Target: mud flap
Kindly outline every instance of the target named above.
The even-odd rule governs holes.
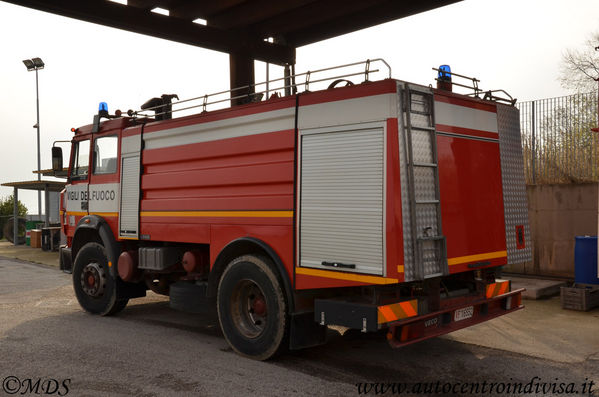
[[[59,268],[65,273],[71,274],[72,272],[72,258],[71,249],[65,246],[60,246],[59,249]]]
[[[314,322],[314,312],[291,314],[290,319],[290,327],[289,350],[296,350],[316,346],[324,344],[326,341],[326,335],[327,327]]]

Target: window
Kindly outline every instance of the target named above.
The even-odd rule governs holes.
[[[118,140],[117,136],[109,136],[95,139],[94,152],[94,165],[93,174],[111,174],[116,172],[117,168],[117,154]]]
[[[73,148],[74,152],[73,159],[73,163],[71,167],[71,176],[73,180],[82,179],[86,179],[88,174],[89,162],[90,140],[83,140],[75,143]]]

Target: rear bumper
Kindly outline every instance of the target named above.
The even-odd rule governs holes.
[[[389,328],[387,339],[392,347],[400,347],[445,334],[477,324],[519,310],[523,308],[521,294],[525,289],[520,289],[488,298],[466,303],[461,305],[444,309],[436,312],[410,318],[388,324]],[[472,307],[472,317],[464,318],[463,312],[469,313]]]

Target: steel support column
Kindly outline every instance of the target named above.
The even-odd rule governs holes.
[[[232,53],[229,55],[230,71],[230,86],[231,90],[237,88],[236,90],[231,92],[231,105],[233,106],[249,102],[254,91],[254,59],[247,54],[237,53]],[[232,99],[239,96],[243,96],[240,98]]]
[[[48,185],[46,185],[44,189],[44,193],[45,193],[44,197],[45,203],[45,227],[49,227],[50,225],[50,205]]]
[[[13,209],[13,239],[14,237],[13,243],[15,246],[18,245],[18,188],[14,186],[13,201],[14,202]]]

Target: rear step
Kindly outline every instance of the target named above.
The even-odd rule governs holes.
[[[524,289],[520,289],[510,292],[510,282],[506,280],[499,280],[486,286],[483,294],[476,296],[471,296],[466,300],[461,297],[458,301],[446,300],[446,307],[432,313],[427,313],[427,301],[414,298],[406,298],[401,301],[384,305],[379,305],[356,301],[351,298],[315,299],[314,306],[314,320],[321,325],[336,325],[360,330],[364,332],[376,332],[385,327],[389,328],[388,338],[391,345],[397,347],[444,334],[482,322],[523,308],[521,294]]]
[[[322,325],[337,325],[360,330],[363,332],[375,332],[382,328],[383,324],[417,316],[419,311],[418,300],[409,298],[403,301],[381,306],[377,305],[358,302],[352,302],[341,299],[316,299],[314,306],[314,320]]]
[[[445,334],[477,324],[524,308],[521,294],[526,289],[520,289],[469,303],[413,318],[389,324],[389,330],[387,338],[391,346],[395,348],[400,347]],[[490,295],[487,290],[487,297]]]

